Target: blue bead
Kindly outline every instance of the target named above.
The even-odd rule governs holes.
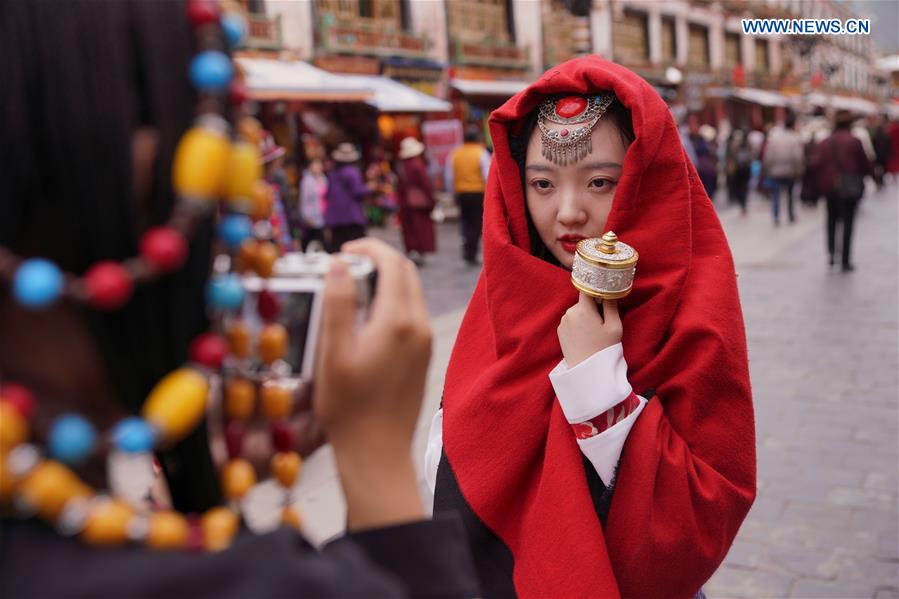
[[[142,419],[137,417],[130,417],[116,424],[112,432],[112,439],[117,449],[124,452],[131,453],[135,453],[148,452],[152,450],[155,444],[157,435],[156,429],[151,425]]]
[[[74,465],[79,463],[89,456],[96,443],[96,433],[93,426],[84,418],[75,414],[66,414],[57,418],[52,425],[49,435],[49,452],[52,457],[65,463]]]
[[[241,15],[234,13],[230,13],[224,15],[221,19],[221,26],[227,41],[230,47],[235,47],[239,46],[246,35],[247,31],[247,23]]]
[[[14,296],[18,303],[29,308],[42,308],[54,302],[59,296],[63,287],[63,276],[60,270],[50,261],[38,258],[24,261],[17,270],[14,276],[13,289]]]
[[[207,290],[207,300],[214,308],[226,310],[231,310],[238,309],[242,304],[244,297],[244,292],[241,281],[237,275],[233,274],[223,275],[210,280]]]
[[[226,243],[229,248],[234,249],[240,246],[243,241],[249,238],[252,234],[252,222],[247,216],[241,215],[227,215],[221,222],[218,228],[219,237]]]
[[[230,60],[224,53],[216,51],[205,51],[198,54],[192,61],[190,67],[190,78],[196,88],[206,91],[226,91],[233,75],[233,68]]]

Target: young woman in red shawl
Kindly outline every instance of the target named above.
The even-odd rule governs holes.
[[[716,214],[683,148],[673,118],[654,88],[627,69],[595,57],[584,57],[557,66],[492,114],[490,125],[496,152],[486,193],[484,269],[461,326],[447,374],[442,409],[435,417],[425,466],[435,491],[435,512],[456,511],[463,515],[486,597],[695,597],[725,556],[755,495],[754,430],[744,330],[732,258]],[[602,309],[572,286],[570,270],[577,240],[612,230],[640,254],[633,290],[624,300],[603,302]],[[582,128],[591,129],[588,145],[577,144]]]

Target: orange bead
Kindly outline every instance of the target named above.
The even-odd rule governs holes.
[[[0,501],[5,502],[11,498],[17,487],[18,479],[13,474],[9,467],[8,452],[0,450]]]
[[[298,530],[300,529],[302,521],[301,517],[298,511],[291,506],[288,506],[283,509],[282,516],[282,523],[286,526],[294,528]]]
[[[238,499],[244,496],[256,483],[256,474],[252,465],[245,459],[238,458],[230,461],[226,464],[222,474],[222,488],[225,495],[228,499]]]
[[[8,451],[27,440],[29,435],[29,428],[22,414],[10,403],[4,401],[0,401],[0,450]]]
[[[227,136],[220,132],[209,128],[197,126],[190,129],[183,135],[177,146],[172,167],[172,181],[174,190],[178,195],[207,200],[214,200],[221,191],[226,175],[231,144]]]
[[[293,399],[291,391],[283,387],[273,384],[263,386],[260,392],[260,405],[262,413],[270,420],[274,421],[286,418],[291,414],[293,406]]]
[[[270,185],[265,181],[260,179],[255,182],[253,186],[252,205],[250,215],[255,221],[269,219],[274,208],[274,202],[273,191]]]
[[[224,406],[226,417],[231,420],[248,420],[252,415],[254,410],[256,391],[255,386],[249,380],[237,378],[229,380],[226,384],[225,395],[225,406]]]
[[[92,504],[81,536],[87,543],[97,546],[110,546],[119,545],[128,541],[128,525],[134,515],[132,508],[125,502],[113,499],[98,500]]]
[[[269,364],[284,357],[287,353],[288,345],[288,336],[286,328],[278,323],[274,323],[265,326],[260,333],[258,350],[259,356],[263,363]]]
[[[85,484],[67,467],[56,461],[49,460],[38,464],[22,482],[19,491],[22,498],[29,504],[34,507],[42,518],[49,522],[54,522],[68,501],[77,497],[90,498],[93,494],[93,490]]]
[[[261,139],[263,128],[261,124],[256,118],[247,116],[239,120],[236,127],[241,136],[248,142],[258,145]]]
[[[242,323],[236,322],[229,327],[227,333],[231,352],[235,357],[242,358],[246,358],[250,352],[250,337],[249,330]]]
[[[190,528],[185,517],[176,512],[167,510],[153,513],[150,517],[147,544],[150,548],[158,550],[175,550],[187,547],[190,535]]]
[[[236,269],[242,273],[248,270],[255,270],[259,253],[260,244],[254,240],[245,240],[241,245],[237,257]]]
[[[239,141],[231,145],[228,161],[227,171],[225,175],[224,196],[232,200],[251,200],[253,195],[255,182],[262,176],[262,167],[260,163],[260,155],[257,144]]]
[[[302,459],[297,452],[278,452],[273,455],[271,463],[271,468],[274,475],[281,485],[288,488],[292,487],[295,483],[301,470],[302,463]]]
[[[239,521],[237,514],[225,507],[217,507],[209,510],[201,518],[200,526],[203,533],[204,549],[211,552],[223,550],[229,546],[238,529]]]
[[[208,380],[194,368],[182,367],[168,374],[155,385],[148,396],[142,409],[143,417],[159,429],[166,441],[174,442],[182,439],[195,429],[199,423],[205,416],[208,392]]]
[[[263,278],[270,278],[274,271],[274,265],[279,256],[277,248],[273,243],[267,242],[259,244],[255,255],[254,268],[257,274]]]

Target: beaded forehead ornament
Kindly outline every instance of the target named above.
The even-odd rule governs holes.
[[[538,125],[540,129],[544,157],[559,165],[565,165],[577,162],[592,152],[592,131],[615,97],[610,94],[601,94],[592,96],[557,96],[551,97],[542,102],[539,108]],[[559,130],[550,129],[546,123],[551,123],[567,126]]]

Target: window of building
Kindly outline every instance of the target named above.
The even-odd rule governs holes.
[[[725,33],[725,66],[730,69],[742,63],[741,44],[740,35],[735,33]]]
[[[704,26],[690,23],[689,27],[688,50],[688,64],[690,67],[708,69],[710,65],[709,36],[708,28]]]
[[[403,29],[403,0],[315,0],[316,16],[332,15],[336,20],[354,22],[366,21],[389,29]]]
[[[646,13],[625,10],[621,16],[615,20],[612,28],[614,60],[623,64],[646,64],[649,60],[648,18]]]
[[[544,67],[548,68],[575,57],[590,53],[592,46],[589,13],[589,3],[578,4],[569,0],[542,0],[543,32],[543,57]],[[586,15],[582,14],[584,7],[580,4],[586,4]]]
[[[676,61],[677,55],[676,28],[674,17],[663,17],[661,23],[661,58],[664,63],[672,63]]]
[[[512,33],[513,23],[511,19],[510,4],[508,0],[453,0],[446,3],[448,23],[451,37],[461,41],[480,42],[487,40],[503,42],[510,42],[514,40]]]
[[[770,72],[769,53],[769,42],[765,39],[755,39],[755,69],[757,72],[766,73]]]

